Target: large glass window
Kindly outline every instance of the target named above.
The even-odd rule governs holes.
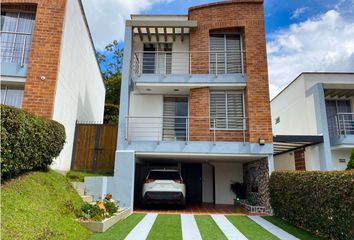
[[[1,10],[1,23],[0,46],[0,58],[1,62],[16,63],[24,64],[28,63],[29,58],[29,54],[32,41],[32,36],[34,25],[35,13],[21,12]]]
[[[24,92],[23,87],[2,86],[1,89],[1,104],[3,104],[20,108],[22,107],[22,103],[23,97]]]
[[[212,128],[221,129],[233,129],[242,130],[245,128],[244,123],[244,113],[243,96],[243,92],[233,91],[211,91],[210,94],[210,124]]]
[[[242,57],[241,34],[210,34],[210,57],[209,55],[210,63],[210,73],[225,74],[242,73]]]

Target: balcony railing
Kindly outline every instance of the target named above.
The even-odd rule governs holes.
[[[331,136],[339,136],[354,135],[354,113],[337,113],[337,114],[329,118],[328,121],[329,131]]]
[[[230,51],[226,52],[220,51],[174,51],[170,52],[164,51],[135,51],[133,58],[132,71],[134,76],[139,76],[143,74],[160,74],[164,75],[173,74],[228,74],[244,74],[244,51]]]
[[[19,33],[2,31],[0,34],[0,59],[1,63],[18,63],[22,67],[29,62],[29,55],[31,47],[32,39],[32,35],[29,33]]]
[[[130,116],[126,118],[126,123],[125,138],[128,142],[133,141],[183,141],[187,142],[192,141],[206,141],[215,142],[220,141],[245,142],[247,137],[246,128],[246,117],[230,117],[226,118],[200,117],[136,117]]]

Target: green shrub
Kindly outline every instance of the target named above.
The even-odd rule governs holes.
[[[109,215],[110,216],[111,216],[115,213],[117,212],[118,208],[114,201],[104,200],[103,200],[105,208]]]
[[[113,124],[118,123],[119,107],[119,106],[114,104],[106,103],[104,109],[104,123],[109,124]]]
[[[270,178],[269,188],[270,192],[270,202],[275,215],[299,227],[312,231],[313,233],[334,239],[354,239],[354,171],[337,171],[331,172],[311,171],[277,171],[272,174]]]
[[[346,170],[353,170],[354,168],[354,149],[353,147],[351,154],[349,162],[348,162]]]
[[[53,158],[57,157],[62,149],[65,142],[65,130],[62,125],[52,120],[45,119],[9,106],[1,105],[1,179],[4,180],[15,176],[27,171],[40,170],[46,170],[48,166],[52,163]]]
[[[98,205],[97,204],[93,204],[85,203],[82,207],[82,211],[84,214],[84,218],[87,219],[91,219],[96,221],[100,221],[104,219],[104,210],[100,209]]]

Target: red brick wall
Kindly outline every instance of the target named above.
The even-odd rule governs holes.
[[[19,4],[23,5],[30,4],[35,4],[37,5],[35,22],[27,76],[25,86],[22,108],[25,110],[47,118],[52,118],[58,71],[59,64],[60,50],[65,12],[66,0],[7,0],[2,1],[2,5],[9,4]],[[47,78],[44,81],[40,80],[40,76],[44,76]]]
[[[304,150],[297,150],[299,151],[295,151],[294,154],[295,166],[295,170],[306,170],[305,161],[305,154]]]
[[[272,133],[270,111],[269,94],[268,79],[264,22],[263,1],[259,0],[238,0],[219,3],[215,3],[189,8],[189,19],[198,21],[198,27],[190,32],[190,51],[207,51],[209,48],[209,32],[221,29],[242,29],[245,54],[245,65],[247,65],[246,75],[247,77],[247,85],[245,92],[246,109],[248,120],[248,134],[250,143],[257,143],[260,138],[265,139],[267,144],[272,142]],[[207,73],[208,66],[200,65],[208,63],[208,53],[201,54],[192,59],[192,69],[195,69],[194,73]],[[190,108],[192,109],[193,102],[190,102]]]

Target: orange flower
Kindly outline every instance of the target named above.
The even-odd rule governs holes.
[[[103,201],[99,201],[97,204],[98,207],[103,210],[106,211],[106,209],[104,205]]]

